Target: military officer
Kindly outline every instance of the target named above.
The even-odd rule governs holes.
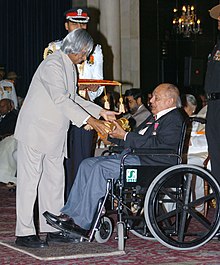
[[[216,179],[220,182],[220,140],[219,136],[220,132],[220,126],[219,122],[220,116],[220,74],[219,76],[220,68],[220,40],[218,39],[216,44],[213,49],[208,58],[207,70],[206,74],[205,83],[205,90],[207,94],[208,104],[206,120],[207,119],[206,129],[206,133],[208,145],[208,151],[210,156],[211,162],[211,169],[212,173]],[[217,28],[220,32],[220,5],[217,5],[210,10],[210,15],[212,18],[217,20]]]

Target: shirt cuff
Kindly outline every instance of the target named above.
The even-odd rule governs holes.
[[[124,141],[126,141],[126,140],[128,133],[127,131],[124,137]]]
[[[87,120],[92,116],[89,115],[83,122],[83,124],[87,124]]]

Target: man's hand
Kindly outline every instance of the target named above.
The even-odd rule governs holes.
[[[88,124],[95,130],[100,134],[103,135],[108,134],[110,130],[111,130],[109,126],[107,126],[103,123],[105,123],[105,121],[98,120],[92,117],[91,117],[87,120],[87,124]]]
[[[100,113],[100,117],[101,116],[107,121],[112,121],[116,120],[116,115],[120,115],[120,113],[118,112],[108,110],[102,109]]]
[[[106,145],[110,145],[111,143],[112,142],[108,141],[108,134],[107,133],[104,135],[100,135],[99,133],[100,140]]]
[[[110,132],[109,131],[109,136],[113,138],[122,139],[124,139],[126,133],[122,127],[115,121],[113,121],[114,125],[115,125],[113,130]]]

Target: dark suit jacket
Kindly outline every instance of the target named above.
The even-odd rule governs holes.
[[[4,119],[3,117],[0,123],[0,137],[2,137],[6,135],[10,135],[14,134],[15,127],[17,119],[17,115],[18,115],[16,110],[12,110],[12,111],[5,115]]]
[[[126,141],[115,139],[109,139],[110,141],[119,145],[125,148],[141,148],[164,149],[171,149],[177,152],[180,140],[182,127],[184,119],[182,115],[178,109],[174,109],[161,117],[156,122],[152,119],[152,115],[147,118],[134,132],[130,132],[127,134]],[[140,159],[142,164],[152,164],[156,165],[165,164],[176,164],[177,160],[167,156],[153,156],[155,157],[149,156],[141,156]],[[148,128],[144,134],[145,135],[141,135],[137,132],[148,126]],[[151,121],[153,123],[149,125],[146,124]]]

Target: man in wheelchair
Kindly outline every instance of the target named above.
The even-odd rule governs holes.
[[[109,134],[108,140],[123,147],[124,151],[120,154],[115,154],[107,156],[94,157],[83,160],[79,168],[75,181],[68,199],[64,207],[60,210],[61,214],[45,212],[44,216],[49,224],[61,230],[65,231],[69,229],[72,233],[74,230],[77,234],[85,236],[90,229],[95,214],[97,210],[98,201],[105,196],[106,190],[106,184],[108,179],[114,179],[115,181],[119,178],[121,157],[130,149],[137,148],[170,149],[177,150],[181,135],[181,131],[184,120],[182,115],[178,108],[180,107],[179,91],[173,84],[164,83],[157,86],[154,90],[150,101],[151,105],[152,113],[134,132],[126,132],[119,126],[117,122],[114,122],[114,129]],[[170,165],[176,164],[172,157],[155,157],[153,161],[141,155],[140,157],[133,155],[126,158],[125,164],[140,165],[144,164],[155,165],[165,164]]]

